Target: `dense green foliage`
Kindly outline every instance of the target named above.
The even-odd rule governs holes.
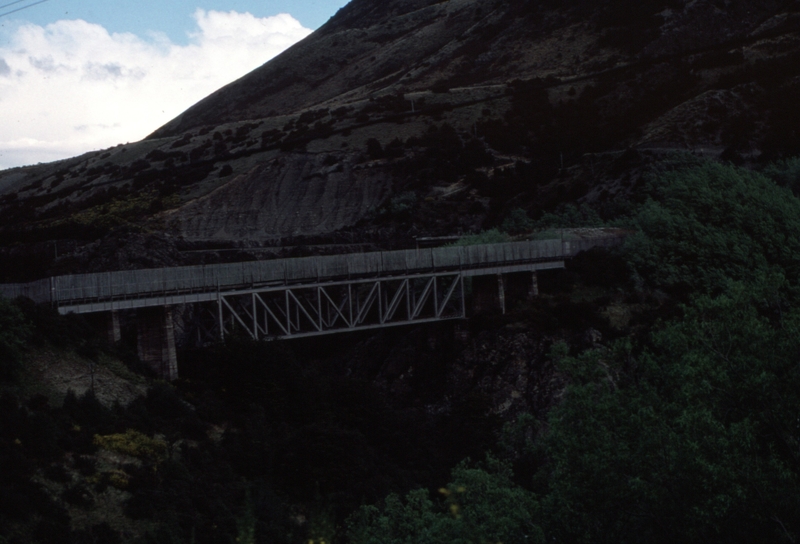
[[[730,280],[744,281],[749,285],[759,285],[771,278],[799,278],[800,264],[800,201],[789,191],[778,186],[767,177],[734,167],[707,163],[695,167],[661,172],[652,183],[652,196],[635,215],[635,224],[640,233],[631,240],[630,260],[640,275],[653,286],[683,293],[718,293],[724,291]]]
[[[666,290],[685,302],[678,316],[664,322],[642,340],[625,339],[608,348],[562,358],[558,363],[571,380],[563,403],[551,412],[544,446],[547,452],[545,510],[550,514],[551,534],[561,540],[594,542],[741,541],[793,541],[800,532],[800,471],[798,415],[800,378],[796,357],[800,347],[800,309],[796,298],[800,268],[800,200],[764,176],[730,166],[701,164],[659,172],[651,184],[651,196],[633,217],[639,231],[627,247],[628,260],[643,284]]]
[[[426,544],[449,543],[456,544],[501,542],[511,544],[544,543],[543,531],[533,521],[539,517],[539,505],[533,494],[517,486],[512,482],[510,469],[490,458],[487,469],[471,468],[464,462],[453,470],[451,483],[438,491],[443,497],[435,502],[430,499],[427,491],[421,489],[409,492],[404,503],[396,494],[387,497],[382,508],[363,506],[350,520],[349,540],[354,544]]]
[[[800,157],[778,161],[769,165],[764,169],[763,173],[781,186],[789,188],[797,196],[800,192]]]
[[[800,481],[798,411],[800,407],[800,373],[795,356],[800,348],[800,313],[793,311],[774,322],[760,313],[762,300],[739,286],[724,296],[699,298],[685,310],[685,316],[654,334],[650,347],[633,354],[628,343],[618,344],[613,351],[595,350],[559,363],[572,381],[564,403],[551,412],[547,449],[551,459],[547,508],[554,518],[555,533],[570,541],[601,542],[735,541],[784,540],[787,532],[799,533]]]

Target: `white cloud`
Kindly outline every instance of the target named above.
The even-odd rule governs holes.
[[[207,11],[199,9],[193,14],[197,25],[188,45],[173,45],[165,35],[154,33],[146,39],[130,34],[110,34],[101,26],[80,20],[63,20],[46,26],[26,25],[15,29],[8,46],[0,47],[0,168],[50,161],[142,138],[215,90],[254,69],[312,32],[286,13],[260,19],[248,13]]]

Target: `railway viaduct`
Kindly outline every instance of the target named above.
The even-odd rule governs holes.
[[[606,233],[587,238],[568,240],[560,239],[336,255],[237,263],[57,276],[29,283],[0,285],[0,294],[8,298],[27,297],[36,302],[52,304],[62,314],[102,314],[111,342],[120,340],[120,312],[135,316],[139,357],[167,380],[178,378],[175,327],[177,321],[196,344],[205,344],[235,332],[257,339],[294,338],[466,318],[470,290],[473,305],[485,305],[487,297],[504,312],[507,274],[529,273],[529,294],[538,294],[536,271],[565,267],[565,260],[593,247],[606,247],[621,244],[626,234]]]

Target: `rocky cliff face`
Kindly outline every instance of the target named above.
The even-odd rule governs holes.
[[[336,251],[337,244],[404,245],[414,236],[468,233],[497,224],[513,208],[523,208],[534,216],[563,202],[586,201],[600,203],[628,197],[637,185],[642,163],[677,149],[751,163],[800,152],[800,112],[795,99],[800,88],[800,8],[795,1],[677,0],[619,1],[484,0],[354,0],[316,33],[259,69],[211,95],[142,141],[56,163],[0,172],[0,259],[5,281],[85,268],[97,245],[124,250],[128,240],[146,238],[153,247],[169,248],[164,263],[204,262],[230,258],[262,258],[278,246],[303,245],[302,251]],[[92,267],[109,268],[141,266],[137,260],[102,256]]]

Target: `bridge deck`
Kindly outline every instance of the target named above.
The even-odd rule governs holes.
[[[459,271],[462,276],[488,275],[563,266],[563,261],[591,247],[618,245],[625,235],[615,234],[583,240],[550,240],[351,254],[237,263],[59,276],[25,284],[0,284],[0,294],[9,298],[25,296],[39,303],[51,303],[63,313],[87,313],[129,308],[141,308],[215,300],[219,293],[229,294],[284,289],[288,286],[324,286],[366,278],[409,277]]]

